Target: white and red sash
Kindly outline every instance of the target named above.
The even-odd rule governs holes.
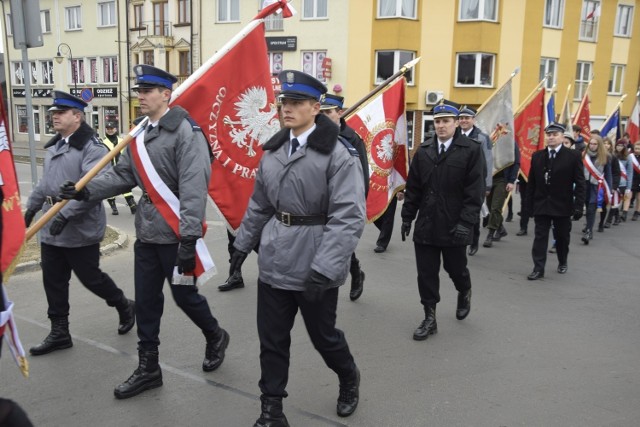
[[[633,165],[634,173],[639,174],[640,174],[640,163],[636,157],[636,156],[632,154],[630,157]]]
[[[180,201],[159,176],[150,159],[144,143],[144,129],[131,145],[131,153],[145,190],[156,208],[175,233],[179,238],[180,206]],[[216,268],[203,239],[199,238],[196,243],[196,267],[193,273],[178,274],[177,267],[174,267],[173,284],[193,285],[193,274],[196,278],[196,284],[205,282],[217,273]],[[203,237],[206,231],[206,223],[203,223]]]
[[[605,179],[604,175],[599,172],[596,168],[591,159],[592,158],[588,154],[584,156],[583,162],[587,170],[594,179],[598,182],[598,186],[597,190],[598,194],[601,189],[604,189],[605,193],[605,203],[610,205],[612,201],[612,193]]]
[[[625,181],[628,180],[628,176],[626,172],[626,165],[623,164],[622,161],[619,161],[619,165],[621,174],[621,178],[624,178]]]

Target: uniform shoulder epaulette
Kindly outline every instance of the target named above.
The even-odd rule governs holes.
[[[481,141],[479,139],[473,138],[469,136],[467,136],[467,138],[479,144],[481,144]]]
[[[100,146],[107,147],[108,148],[104,142],[98,137],[94,135],[94,136],[91,137],[91,140],[94,145],[98,145]]]
[[[196,123],[194,119],[189,116],[186,119],[190,124],[192,126],[192,130],[195,131],[201,131],[201,130],[200,126]]]
[[[342,136],[338,136],[338,139],[347,149],[350,155],[355,157],[359,157],[359,154],[355,147],[344,138]]]

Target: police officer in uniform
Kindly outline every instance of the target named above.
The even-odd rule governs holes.
[[[139,364],[129,379],[117,386],[114,392],[116,398],[123,399],[162,385],[162,373],[158,362],[159,330],[164,303],[163,288],[165,280],[169,281],[172,294],[177,304],[202,331],[206,339],[205,357],[202,366],[203,371],[213,371],[222,364],[229,339],[228,333],[218,325],[205,298],[199,294],[196,285],[171,285],[175,265],[182,274],[195,270],[196,242],[202,235],[202,224],[205,217],[207,190],[210,174],[210,152],[202,131],[191,119],[186,111],[177,105],[169,108],[172,86],[177,81],[176,77],[158,68],[147,65],[137,65],[134,69],[136,81],[134,88],[138,93],[142,113],[147,115],[150,123],[145,132],[144,141],[151,163],[166,186],[180,199],[179,237],[175,234],[160,212],[152,202],[131,156],[131,147],[127,147],[118,164],[110,171],[96,178],[78,192],[73,182],[67,182],[61,188],[60,197],[96,201],[129,191],[138,185],[144,192],[138,204],[135,221],[137,239],[134,245],[136,305],[138,324],[138,341]]]
[[[346,123],[345,119],[341,117],[344,102],[344,98],[338,95],[326,94],[322,102],[320,111],[338,125],[340,129],[339,135],[351,144],[357,150],[362,169],[365,192],[365,205],[369,187],[369,171],[368,158],[365,144],[357,133],[350,127]],[[351,257],[350,271],[351,275],[351,288],[349,296],[352,301],[356,300],[362,295],[365,276],[364,271],[360,268],[360,263],[354,251]]]
[[[122,140],[118,135],[118,126],[117,122],[110,121],[105,124],[105,137],[103,138],[103,142],[111,152]],[[123,194],[123,196],[130,209],[131,214],[135,214],[137,206],[134,198],[131,192]],[[115,197],[106,199],[112,210],[112,215],[118,215],[119,213],[115,201]],[[121,153],[118,153],[112,160],[113,165],[115,165],[119,159]]]
[[[358,405],[360,375],[343,333],[335,327],[338,289],[344,283],[349,271],[349,259],[356,247],[365,225],[365,201],[361,167],[357,152],[349,143],[338,139],[339,128],[327,117],[320,113],[320,103],[327,89],[321,82],[302,72],[285,70],[279,76],[282,86],[281,99],[284,128],[265,144],[252,196],[234,244],[237,250],[232,257],[232,270],[240,266],[255,244],[260,240],[257,320],[260,343],[261,377],[259,383],[261,392],[262,412],[254,426],[280,427],[290,425],[282,411],[282,399],[287,396],[286,388],[289,368],[290,332],[299,309],[311,340],[329,368],[338,374],[340,387],[336,413],[342,417],[352,415]]]
[[[30,349],[30,353],[36,356],[71,347],[73,343],[69,331],[69,280],[73,271],[84,286],[117,310],[119,314],[118,334],[124,334],[134,327],[135,319],[134,302],[126,298],[123,292],[99,266],[100,246],[106,227],[106,215],[101,202],[84,203],[70,201],[40,230],[42,276],[48,304],[48,316],[51,322],[51,331],[41,344]],[[79,180],[102,158],[107,154],[107,150],[84,119],[84,110],[88,105],[83,100],[62,91],[52,91],[53,105],[48,109],[52,114],[53,127],[57,133],[45,146],[46,154],[42,178],[30,194],[25,215],[25,222],[28,227],[39,210],[46,212],[57,202],[58,187],[66,180]]]
[[[430,335],[437,333],[436,304],[440,301],[439,286],[439,274],[441,259],[458,292],[456,319],[463,320],[470,312],[471,286],[470,274],[467,267],[466,246],[471,243],[473,225],[478,221],[485,187],[483,171],[485,167],[481,144],[461,134],[458,124],[458,108],[442,102],[434,108],[435,136],[421,145],[415,154],[411,163],[405,191],[405,199],[401,215],[403,221],[401,231],[403,240],[410,232],[412,220],[417,219],[413,236],[418,274],[418,286],[425,317],[413,334],[414,340],[425,340]]]

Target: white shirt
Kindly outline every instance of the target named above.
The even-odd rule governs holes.
[[[551,150],[555,150],[556,156],[560,150],[563,144],[559,144],[557,147],[553,148],[547,147],[548,149],[548,153],[549,159],[551,156]]]
[[[294,136],[292,130],[290,130],[290,141],[294,139],[295,138],[298,140],[299,144],[298,150],[304,146],[307,142],[307,140],[309,136],[316,128],[316,124],[314,123],[312,127],[298,136]],[[292,153],[291,152],[291,147],[290,145],[289,152],[289,157]]]
[[[446,141],[442,142],[443,141],[438,140],[438,145],[437,150],[439,154],[441,149],[442,148],[440,148],[443,143],[445,146],[445,152],[448,150],[452,142],[453,138],[451,138]]]

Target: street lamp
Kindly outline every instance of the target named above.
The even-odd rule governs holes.
[[[64,58],[61,52],[61,48],[65,48],[69,58],[72,69],[72,78],[74,86],[76,96],[78,95],[77,90],[76,71],[75,66],[73,62],[73,58],[71,49],[69,45],[65,43],[60,43],[57,48],[57,53],[55,59],[58,64],[61,64]]]

